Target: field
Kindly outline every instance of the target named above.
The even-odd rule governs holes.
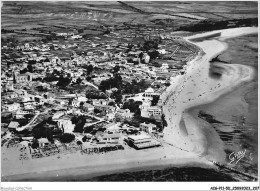
[[[185,26],[206,20],[219,20],[234,19],[257,18],[257,2],[180,2],[162,1],[158,2],[154,1],[150,2],[146,1],[140,2],[130,1],[132,2],[104,2],[100,1],[96,2],[79,1],[75,2],[32,2],[11,1],[3,3],[1,15],[1,28],[7,30],[15,30],[11,35],[21,40],[27,39],[25,35],[19,33],[23,31],[31,32],[36,36],[27,40],[39,39],[50,32],[48,31],[54,31],[68,29],[77,29],[81,28],[86,29],[86,34],[102,34],[108,28],[115,30],[119,30],[126,29],[130,26],[135,25],[157,28],[168,27],[172,30],[177,30],[181,27]],[[1,36],[4,38],[8,38],[8,33]]]

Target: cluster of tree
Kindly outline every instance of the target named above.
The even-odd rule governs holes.
[[[78,117],[74,116],[71,118],[72,124],[75,124],[74,131],[75,132],[77,132],[82,133],[83,131],[84,126],[86,122],[86,118],[84,116],[80,116]]]
[[[169,85],[170,87],[171,83],[167,81],[164,85],[168,87]]]
[[[122,83],[122,78],[119,74],[115,74],[114,77],[112,77],[106,80],[101,81],[100,86],[99,84],[99,89],[104,92],[109,89],[114,88],[121,89]]]
[[[228,28],[232,28],[250,26],[257,26],[258,24],[258,18],[248,18],[244,19],[238,19],[218,20],[210,19],[204,20],[188,25],[184,25],[180,27],[179,27],[178,31],[188,31],[193,32],[208,31],[224,29]]]
[[[124,89],[121,91],[125,94],[134,94],[142,92],[147,89],[150,85],[151,84],[147,83],[143,78],[141,81],[137,82],[136,80],[132,80],[132,83],[130,83],[126,82]]]
[[[84,129],[84,133],[90,133],[94,130],[95,126],[94,125],[90,125],[92,126],[89,126]]]
[[[42,39],[42,42],[47,43],[50,41],[55,40],[59,39],[58,38],[55,34],[51,33],[51,34]],[[63,36],[63,38],[64,38],[64,37]]]
[[[153,40],[149,40],[144,42],[143,47],[142,45],[141,50],[148,51],[151,49],[158,49],[158,44],[159,46],[160,40],[159,39],[155,39]]]
[[[161,121],[158,121],[154,119],[150,118],[145,118],[140,116],[136,116],[130,121],[125,121],[125,123],[129,124],[131,126],[139,127],[140,125],[140,123],[150,123],[155,124],[160,132],[162,132],[165,126],[164,127],[166,120],[165,122]],[[167,122],[166,125],[167,127]]]
[[[75,138],[75,135],[70,133],[65,133],[60,136],[60,141],[63,143],[68,143],[72,142]]]
[[[48,75],[42,80],[48,82],[58,81],[60,78],[57,76],[53,74],[49,74],[51,75]]]
[[[115,73],[119,72],[120,68],[120,66],[116,65],[113,69],[113,73]]]
[[[107,28],[104,33],[105,34],[110,34],[110,30]]]
[[[91,138],[89,138],[85,135],[82,139],[83,142],[85,142],[89,140]]]
[[[151,102],[151,106],[153,106],[157,105],[158,102],[160,97],[159,95],[154,95],[152,101]]]
[[[22,70],[20,70],[20,74],[23,74],[28,72],[33,73],[33,68],[32,64],[28,64],[27,67]]]
[[[151,64],[152,66],[156,67],[160,67],[163,66],[159,63],[155,61],[152,61]]]
[[[149,55],[151,60],[154,59],[155,59],[160,56],[160,53],[156,50],[150,50],[149,52],[148,50],[148,55]]]
[[[139,106],[143,104],[142,103],[141,101],[135,101],[132,99],[131,98],[128,102],[124,102],[123,107],[121,108],[125,109],[129,109],[130,111],[131,112],[135,114],[135,116],[140,116],[141,114],[141,112]]]
[[[61,87],[65,87],[69,85],[70,84],[72,79],[68,76],[66,77],[65,78],[62,74],[59,78],[58,83],[56,85]]]
[[[114,101],[117,103],[122,103],[122,95],[121,90],[116,90],[118,91],[114,91],[111,95],[110,97],[116,100]],[[112,106],[116,105],[115,104],[114,102],[109,102],[114,104]]]
[[[39,147],[39,143],[37,139],[33,139],[33,141],[31,146],[34,150],[35,149]]]
[[[35,139],[46,138],[50,141],[53,142],[53,139],[54,135],[59,136],[62,132],[61,130],[57,128],[57,123],[55,122],[50,119],[43,121],[37,125],[36,125],[32,131],[33,136]]]
[[[87,73],[88,75],[91,74],[94,68],[91,64],[87,66]]]
[[[3,34],[8,33],[14,33],[14,30],[1,29],[1,33]]]
[[[97,90],[93,90],[89,91],[86,91],[86,98],[91,99],[106,99],[107,98],[105,94]]]

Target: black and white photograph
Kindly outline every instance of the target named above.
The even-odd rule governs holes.
[[[1,190],[41,190],[45,189],[60,190],[116,189],[165,190],[259,190],[258,175],[258,1],[35,1],[10,1],[1,1],[1,185]],[[51,183],[55,183],[55,188],[47,185]]]

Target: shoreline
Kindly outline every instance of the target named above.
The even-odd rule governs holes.
[[[57,160],[57,156],[44,158],[45,159],[35,159],[38,161],[27,161],[28,163],[22,165],[17,163],[17,161],[2,161],[2,178],[8,179],[9,178],[13,181],[21,179],[20,176],[24,179],[28,179],[32,177],[36,178],[35,175],[41,176],[55,172],[59,172],[62,173],[63,170],[66,175],[63,176],[89,175],[95,173],[101,173],[112,174],[115,170],[126,171],[129,169],[146,167],[151,169],[151,167],[168,165],[177,166],[188,166],[186,165],[193,162],[205,166],[214,168],[216,167],[205,158],[199,157],[204,151],[203,145],[198,138],[201,138],[198,132],[199,131],[198,127],[193,129],[186,125],[189,133],[193,133],[193,136],[189,137],[185,136],[182,131],[174,131],[172,127],[166,127],[164,131],[166,131],[165,141],[174,145],[178,145],[178,147],[184,149],[181,150],[165,144],[161,147],[154,149],[139,151],[131,150],[120,151],[121,153],[113,152],[105,155],[81,156],[80,154],[62,155],[62,159]],[[214,42],[195,43],[191,43],[205,50],[213,45],[214,50],[206,51],[206,55],[198,56],[188,63],[186,74],[171,81],[171,86],[169,86],[163,94],[168,99],[168,103],[162,107],[164,107],[164,111],[168,109],[168,113],[165,113],[165,118],[168,124],[173,124],[178,125],[186,109],[192,106],[192,104],[182,103],[178,107],[179,113],[176,113],[175,120],[170,119],[172,114],[170,109],[177,109],[172,107],[174,103],[171,103],[173,95],[176,93],[174,83],[178,83],[177,87],[181,89],[181,85],[185,84],[185,88],[190,87],[187,83],[191,81],[194,76],[194,70],[201,72],[203,70],[207,71],[208,68],[203,63],[208,62],[214,56],[225,50],[226,45],[222,42],[215,40],[210,40]],[[217,99],[216,97],[220,96],[229,89],[232,84],[239,79],[241,80],[250,80],[250,69],[247,67],[247,75],[242,78],[239,75],[235,76],[237,71],[240,74],[244,72],[245,67],[237,66],[226,66],[227,72],[231,70],[235,73],[233,76],[225,73],[226,80],[231,80],[220,89],[212,94],[213,99],[207,99],[201,97],[196,99],[193,104],[201,105],[201,102],[212,102]],[[77,174],[78,168],[83,168],[81,174]],[[19,173],[14,173],[10,167],[11,167],[19,171]],[[95,164],[91,165],[89,164],[95,160]],[[184,120],[187,125],[187,116]],[[181,100],[184,101],[180,95],[178,95]],[[185,150],[191,151],[190,152],[182,151]],[[211,56],[207,56],[208,52]],[[45,165],[49,163],[49,167]],[[204,69],[201,69],[201,64]],[[240,82],[236,85],[239,86]]]
[[[166,144],[164,147],[160,147],[149,150],[143,150],[137,151],[132,149],[127,151],[116,151],[113,153],[108,153],[104,155],[92,155],[88,156],[77,153],[69,155],[62,155],[62,159],[57,159],[57,156],[52,156],[45,158],[23,162],[25,163],[19,167],[25,169],[23,172],[20,168],[20,173],[13,173],[6,165],[2,166],[2,176],[2,180],[12,181],[31,180],[37,180],[41,179],[52,181],[51,177],[56,177],[57,180],[61,177],[66,177],[69,179],[76,176],[91,176],[95,174],[101,175],[110,174],[116,171],[132,171],[135,169],[147,168],[151,169],[157,166],[161,166],[165,167],[170,166],[185,166],[191,163],[197,166],[211,168],[215,168],[214,165],[203,159],[198,157],[192,153],[188,153],[172,147]],[[42,166],[46,163],[50,165],[47,167]],[[135,154],[135,158],[131,157]],[[38,172],[34,171],[38,168]],[[177,156],[183,156],[181,158]],[[3,174],[4,170],[5,174]]]
[[[188,41],[196,37],[203,37],[204,35],[210,35],[221,31],[213,31],[205,33],[185,38],[186,40],[202,49],[205,53],[202,58],[199,56],[190,62],[188,65],[186,74],[182,77],[176,78],[172,80],[172,85],[166,90],[168,94],[177,95],[179,96],[170,97],[174,99],[170,100],[166,95],[163,101],[168,103],[164,105],[163,110],[165,114],[167,123],[171,124],[166,131],[167,134],[166,141],[176,145],[182,144],[182,148],[200,154],[204,154],[207,146],[207,141],[200,141],[200,139],[206,139],[202,132],[199,132],[200,128],[198,125],[197,130],[193,125],[196,121],[186,114],[184,117],[184,125],[186,121],[185,130],[181,129],[179,125],[171,126],[174,124],[178,124],[182,121],[183,115],[187,109],[197,106],[213,102],[223,95],[231,91],[240,86],[245,82],[251,81],[254,75],[254,70],[250,67],[236,64],[220,66],[224,69],[225,73],[220,83],[217,83],[207,76],[210,66],[210,62],[213,58],[226,50],[228,46],[225,42],[213,39],[207,41],[195,43]],[[254,33],[258,32],[256,27],[249,28],[245,28],[221,30],[222,32],[220,36],[221,40]],[[191,94],[190,98],[186,101],[182,103],[183,99],[177,99],[183,97],[187,97]],[[194,88],[194,86],[203,84],[203,87]],[[179,134],[173,138],[171,134]],[[222,160],[219,156],[217,159],[218,160]],[[199,91],[199,96],[194,96],[198,93]],[[221,142],[219,138],[216,141]],[[215,157],[210,160],[216,160]],[[194,85],[189,86],[192,82]],[[194,78],[195,74],[198,77]],[[222,152],[222,158],[224,153]]]

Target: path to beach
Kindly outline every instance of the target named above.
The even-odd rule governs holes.
[[[164,131],[164,135],[165,141],[179,147],[207,157],[213,160],[221,161],[225,155],[223,148],[223,144],[215,130],[207,128],[202,122],[185,112],[186,109],[199,105],[211,102],[215,100],[222,95],[230,91],[240,85],[241,83],[251,81],[255,72],[251,67],[237,64],[221,65],[223,72],[221,79],[217,80],[209,77],[210,60],[227,49],[227,44],[222,41],[226,39],[252,33],[257,33],[257,27],[249,27],[247,28],[239,28],[216,31],[196,35],[186,38],[186,40],[198,46],[204,51],[205,55],[200,56],[188,63],[187,71],[185,75],[172,79],[172,84],[163,95],[162,101],[164,102],[163,111],[168,124]],[[192,39],[209,35],[217,32],[221,32],[221,36],[217,39],[207,40],[195,43],[189,40]]]

